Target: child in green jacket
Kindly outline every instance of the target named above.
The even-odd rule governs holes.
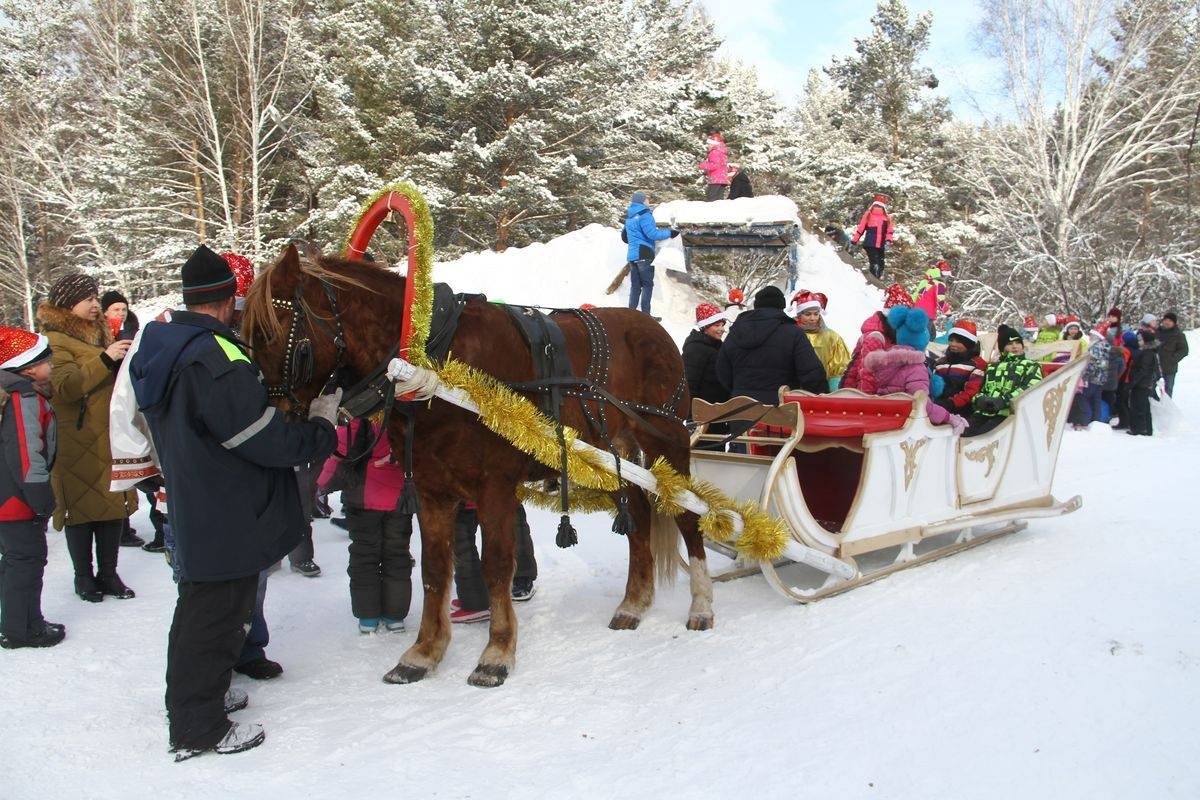
[[[1011,401],[1019,394],[1040,382],[1042,375],[1041,365],[1025,356],[1023,340],[1020,333],[1006,325],[1001,325],[998,330],[997,345],[1001,350],[1000,359],[987,367],[982,388],[973,400],[973,410],[965,436],[977,436],[994,429],[1011,414]]]

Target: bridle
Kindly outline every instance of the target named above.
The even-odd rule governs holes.
[[[302,405],[295,394],[295,388],[306,384],[311,380],[314,366],[312,342],[308,335],[315,335],[318,326],[323,330],[333,342],[336,353],[334,366],[322,391],[324,393],[340,384],[342,367],[346,352],[344,329],[334,287],[326,281],[319,279],[332,312],[332,326],[323,318],[306,310],[302,293],[302,284],[297,284],[294,300],[272,298],[271,303],[277,309],[290,311],[292,315],[281,367],[282,384],[265,384],[268,399],[287,399],[296,409]],[[308,319],[306,335],[301,336],[301,326]]]

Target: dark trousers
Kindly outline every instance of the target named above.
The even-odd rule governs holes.
[[[650,313],[654,279],[654,268],[652,259],[647,258],[630,262],[630,296],[628,304],[628,308],[638,308],[648,314]]]
[[[410,552],[410,541],[413,531],[412,516],[392,511],[378,511],[347,507],[346,512],[350,538],[348,567],[352,612],[359,619],[385,618],[392,620],[404,620],[411,605],[413,559]]]
[[[157,497],[155,492],[143,492],[143,494],[149,504],[149,518],[154,530],[154,535],[152,543],[160,546],[164,545],[164,525],[166,521],[166,516],[157,506]]]
[[[252,575],[234,580],[206,582],[181,582],[178,587],[178,597],[168,641],[165,699],[169,725],[169,740],[172,748],[209,748],[219,743],[231,725],[224,711],[224,697],[229,687],[233,669],[240,653],[255,600],[259,576]]]
[[[1074,425],[1087,426],[1101,417],[1101,398],[1102,390],[1099,385],[1087,385],[1074,396],[1068,420]]]
[[[241,665],[265,659],[265,648],[269,643],[269,630],[265,619],[264,608],[269,572],[265,570],[259,574],[255,600],[255,605],[251,615],[250,624],[237,663]]]
[[[489,594],[483,577],[481,561],[476,547],[475,534],[479,527],[477,511],[460,503],[454,527],[455,573],[456,592],[462,608],[472,611],[487,609],[490,605]],[[516,570],[514,578],[535,580],[537,576],[537,565],[525,509],[518,504],[515,529],[516,541]]]
[[[40,605],[44,570],[47,560],[46,519],[0,522],[0,633],[14,639],[27,640],[40,634],[45,624]]]
[[[884,248],[879,247],[863,246],[866,253],[870,272],[877,278],[881,278],[884,272],[885,260],[885,253]]]
[[[1153,427],[1150,403],[1151,389],[1138,387],[1131,387],[1129,399],[1130,417],[1129,429],[1136,434],[1153,435]]]
[[[1176,373],[1164,373],[1162,374],[1166,394],[1173,397],[1173,389],[1175,381]]]
[[[288,557],[290,563],[294,564],[312,560],[314,556],[314,548],[311,522],[315,515],[316,497],[316,483],[322,464],[307,464],[297,468],[297,479],[303,511],[306,519],[309,523],[298,544]]]
[[[1130,384],[1122,382],[1118,388],[1116,398],[1116,414],[1119,418],[1118,424],[1114,427],[1117,429],[1125,429],[1131,427],[1132,421],[1132,411],[1130,407]]]
[[[1001,415],[986,415],[974,413],[968,418],[968,427],[962,437],[971,437],[981,435],[989,432],[1000,425],[1008,417]]]
[[[706,195],[705,200],[711,202],[726,199],[727,194],[729,187],[727,184],[708,184],[706,190]]]
[[[120,545],[120,540],[125,524],[124,518],[99,522],[92,522],[66,526],[64,531],[69,554],[72,560],[76,578],[93,578],[93,541],[94,539],[97,565],[95,576],[112,576],[116,574]]]

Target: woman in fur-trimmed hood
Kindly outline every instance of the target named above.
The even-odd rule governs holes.
[[[58,454],[51,478],[56,500],[53,528],[65,531],[76,575],[76,592],[81,598],[95,603],[106,595],[124,598],[133,595],[116,574],[119,544],[125,518],[138,508],[135,492],[109,492],[111,463],[108,429],[109,407],[116,370],[130,343],[114,342],[107,322],[101,314],[94,279],[78,273],[60,278],[51,288],[47,300],[38,308],[37,319],[53,350],[52,404],[58,420]],[[93,538],[99,567],[93,575]]]

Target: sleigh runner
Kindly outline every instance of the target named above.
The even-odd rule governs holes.
[[[714,567],[713,580],[725,581],[761,572],[774,589],[800,603],[812,602],[1026,528],[1029,519],[1067,514],[1082,506],[1078,495],[1062,503],[1052,496],[1051,489],[1070,401],[1087,362],[1079,357],[1013,400],[1011,417],[987,434],[971,438],[958,438],[949,427],[932,425],[925,414],[925,395],[868,396],[851,388],[822,396],[781,390],[779,407],[771,408],[741,396],[716,406],[694,400],[692,413],[699,426],[693,436],[692,475],[717,485],[737,499],[754,503],[785,524],[792,540],[781,559],[757,562],[745,559],[725,544],[708,541],[706,546],[728,559],[725,568]],[[748,448],[746,454],[707,449],[725,437],[707,432],[714,421],[755,422],[755,426],[734,440]]]

